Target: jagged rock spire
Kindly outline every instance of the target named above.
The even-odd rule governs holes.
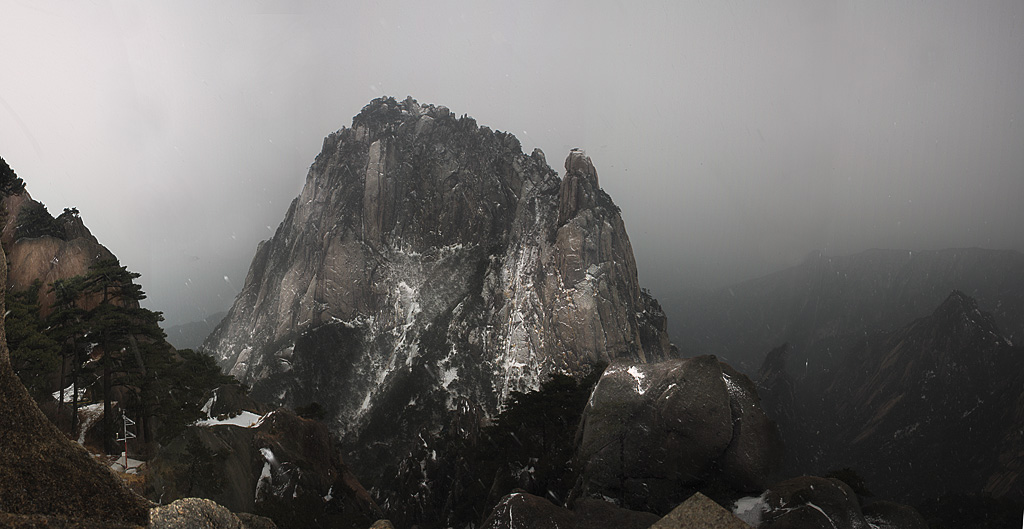
[[[570,152],[565,161],[565,167],[566,173],[562,181],[559,192],[559,204],[558,225],[563,225],[581,210],[593,207],[596,203],[595,193],[599,188],[597,172],[591,160],[582,149],[574,148]]]

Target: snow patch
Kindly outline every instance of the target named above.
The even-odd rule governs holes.
[[[93,424],[104,415],[103,403],[97,403],[82,407],[78,411],[82,417],[80,425],[79,436],[77,441],[79,444],[84,446],[86,434]]]
[[[61,394],[64,394],[63,402],[71,402],[73,395],[73,391],[74,385],[72,384],[65,388],[52,393],[53,400],[61,401]],[[86,388],[81,386],[78,390],[77,401],[81,402],[84,398]]]
[[[267,448],[261,448],[260,451],[264,458],[265,462],[256,486],[255,496],[255,500],[259,501],[261,497],[267,497],[267,488],[271,486],[272,474],[272,466],[276,464],[276,458],[271,449]]]
[[[217,400],[219,388],[215,388],[211,397],[202,407],[201,411],[206,418],[211,418],[211,411]]]
[[[737,383],[733,380],[731,376],[723,372],[722,374],[722,378],[726,385],[729,396],[737,400],[741,399],[743,395],[743,391]]]
[[[638,366],[634,365],[629,367],[627,370],[628,374],[633,377],[636,383],[636,392],[640,395],[644,395],[649,388],[649,383],[645,386],[644,382],[646,378],[645,376]]]
[[[448,368],[443,371],[441,383],[444,388],[448,389],[449,385],[457,379],[458,379],[458,368],[453,366],[453,367]]]
[[[752,527],[759,527],[762,517],[768,508],[766,502],[767,490],[762,495],[755,497],[745,497],[738,500],[734,503],[733,513],[739,518]]]
[[[210,418],[198,421],[194,424],[197,426],[208,427],[225,425],[246,428],[254,428],[259,427],[267,416],[260,415],[247,411],[243,411],[238,415],[224,419]]]

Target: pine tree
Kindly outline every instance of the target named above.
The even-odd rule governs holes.
[[[233,378],[222,374],[212,357],[189,350],[176,351],[167,342],[159,325],[163,314],[139,307],[139,302],[146,297],[140,286],[133,282],[141,275],[130,271],[115,260],[104,260],[95,264],[83,275],[55,282],[51,287],[57,300],[48,323],[48,334],[58,345],[67,365],[73,366],[71,376],[76,396],[80,384],[89,381],[89,387],[98,382],[104,409],[102,424],[105,451],[114,452],[115,425],[112,412],[112,399],[116,388],[120,394],[120,407],[138,422],[143,442],[166,440],[200,418],[200,409],[210,390],[222,384],[237,383]],[[77,401],[73,399],[73,421],[77,417]],[[88,372],[87,366],[97,369],[96,373]],[[73,422],[71,432],[77,428]],[[63,384],[63,369],[60,376]]]
[[[81,377],[83,363],[88,360],[88,354],[84,346],[88,343],[83,339],[86,328],[84,320],[85,312],[79,305],[82,294],[81,285],[81,276],[52,282],[50,290],[56,295],[53,310],[47,321],[47,335],[58,345],[61,358],[59,380],[60,393],[59,398],[59,407],[64,408],[64,395],[63,388],[67,387],[65,372],[68,365],[71,369],[71,422],[69,435],[73,435],[77,428],[79,384]]]
[[[140,286],[133,283],[141,274],[129,271],[113,258],[93,264],[82,280],[82,294],[88,299],[98,298],[96,306],[85,314],[89,340],[101,348],[100,366],[102,370],[102,382],[103,414],[102,429],[105,450],[113,453],[114,430],[111,401],[115,372],[118,376],[120,385],[129,386],[129,374],[135,374],[142,378],[146,376],[146,368],[138,343],[137,336],[155,340],[162,340],[164,335],[158,324],[162,317],[160,313],[140,308],[137,303],[146,297]],[[124,394],[136,397],[134,404],[139,405],[141,388],[136,386],[135,390]],[[133,356],[134,366],[127,358],[129,353]],[[123,402],[122,409],[133,403]]]
[[[38,293],[41,287],[41,282],[37,281],[28,289],[19,292],[9,291],[6,296],[7,315],[4,322],[11,359],[12,367],[35,400],[40,403],[48,399],[53,389],[52,378],[54,371],[58,369],[60,348],[57,343],[43,332],[39,316]]]

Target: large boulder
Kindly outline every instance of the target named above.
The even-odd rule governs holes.
[[[631,509],[667,513],[696,491],[712,483],[740,491],[753,491],[762,488],[780,453],[781,447],[773,425],[763,414],[755,388],[749,379],[710,355],[653,364],[613,363],[601,377],[584,412],[577,436],[577,460],[582,472],[572,497],[610,497]]]
[[[650,513],[627,510],[605,501],[588,499],[578,501],[572,510],[554,504],[543,498],[522,492],[518,492],[506,496],[501,500],[481,526],[482,529],[645,529],[658,520],[658,516]]]
[[[863,507],[862,511],[865,518],[868,523],[878,529],[928,529],[928,523],[917,510],[909,506],[887,501],[877,501]]]
[[[865,529],[869,527],[862,513],[858,498],[851,488],[840,480],[813,476],[804,476],[787,480],[772,486],[765,496],[766,509],[762,516],[761,529]]]

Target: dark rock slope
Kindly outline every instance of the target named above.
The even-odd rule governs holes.
[[[645,365],[614,363],[606,370],[594,390],[583,414],[578,433],[576,459],[581,472],[573,496],[610,499],[628,508],[665,514],[698,490],[729,490],[741,492],[759,492],[766,486],[768,477],[778,464],[782,449],[775,426],[761,409],[757,392],[750,380],[711,355]]]
[[[931,314],[893,332],[871,335],[849,353],[843,366],[833,375],[795,382],[789,410],[778,414],[789,455],[787,465],[794,472],[824,472],[849,466],[863,477],[872,491],[881,496],[916,504],[953,494],[982,494],[1019,502],[1024,499],[1022,473],[1024,457],[1021,452],[1021,419],[1024,390],[1024,348],[1014,346],[1000,330],[991,314],[981,311],[974,299],[956,290]],[[774,398],[776,405],[788,400]],[[777,368],[762,372],[770,376]]]
[[[631,246],[617,208],[599,186],[596,169],[584,152],[573,150],[565,161],[566,175],[560,180],[538,149],[527,156],[514,136],[479,126],[469,117],[456,118],[449,109],[387,98],[370,102],[348,127],[330,135],[309,171],[305,186],[272,239],[259,245],[243,289],[229,313],[203,346],[232,374],[253,387],[254,394],[280,405],[322,404],[332,427],[349,447],[361,447],[350,461],[362,479],[388,474],[379,465],[411,455],[413,446],[430,455],[445,425],[459,423],[453,416],[482,417],[493,415],[510,391],[536,389],[552,370],[585,373],[591,364],[622,358],[643,362],[670,357],[665,318],[657,302],[639,287]]]

